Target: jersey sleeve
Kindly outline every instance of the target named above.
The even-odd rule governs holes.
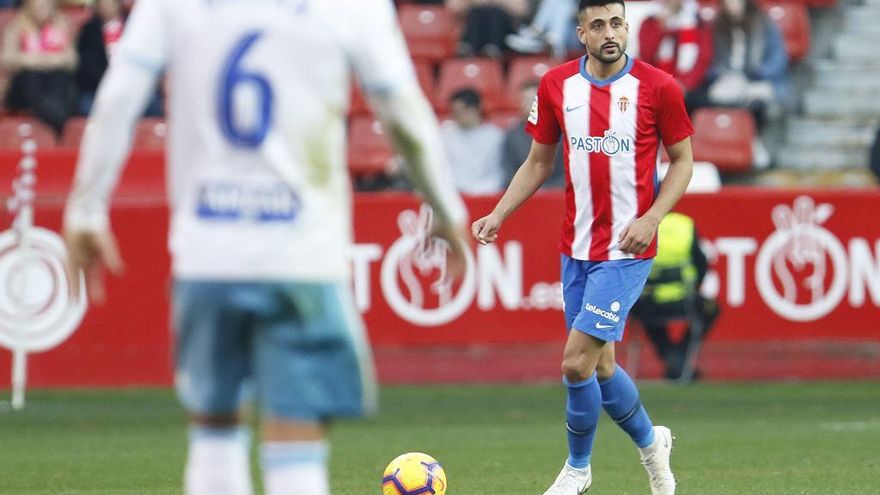
[[[691,121],[687,113],[682,89],[672,77],[663,79],[657,89],[657,119],[659,133],[664,146],[671,146],[692,135],[694,131]]]
[[[168,61],[170,41],[169,36],[169,19],[165,0],[138,0],[126,22],[123,33],[117,49],[117,58],[157,73],[163,70]]]
[[[405,41],[397,20],[393,4],[390,0],[358,0],[351,3],[351,8],[357,9],[358,25],[359,30],[356,36],[349,38],[349,57],[358,80],[367,94],[384,94],[407,88],[418,87],[418,83]]]
[[[548,78],[546,76],[542,78],[525,127],[526,132],[532,136],[534,140],[541,144],[550,145],[558,143],[561,133],[560,126],[555,113],[550,95]]]

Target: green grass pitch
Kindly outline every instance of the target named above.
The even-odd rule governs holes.
[[[862,495],[880,493],[880,458],[876,454],[880,439],[880,384],[869,382],[805,384],[703,384],[687,387],[642,383],[642,398],[656,422],[670,426],[677,437],[672,462],[682,495],[769,494]],[[379,495],[379,480],[385,464],[401,452],[423,450],[439,459],[448,473],[449,495],[540,494],[554,478],[566,456],[563,416],[564,395],[561,385],[519,385],[515,386],[453,386],[387,387],[382,392],[382,414],[368,421],[338,424],[333,428],[332,483],[334,495]],[[25,412],[11,412],[6,401],[0,411],[0,494],[179,494],[185,453],[185,419],[169,390],[113,390],[109,391],[32,391]],[[618,428],[603,416],[594,450],[592,495],[649,494],[647,480],[632,444]]]

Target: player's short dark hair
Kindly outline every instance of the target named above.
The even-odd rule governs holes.
[[[612,4],[620,4],[624,9],[625,14],[625,5],[624,0],[579,0],[578,11],[578,19],[583,15],[584,10],[590,7],[606,6]]]
[[[459,89],[452,94],[450,98],[450,102],[461,101],[465,106],[473,108],[481,109],[482,101],[478,92],[474,88],[467,88]]]

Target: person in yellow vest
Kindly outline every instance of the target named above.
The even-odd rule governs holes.
[[[718,314],[718,302],[701,296],[699,289],[708,267],[707,259],[701,248],[693,219],[684,214],[673,212],[665,216],[658,228],[658,252],[642,294],[630,313],[642,323],[648,336],[666,367],[665,378],[688,380],[695,378],[697,373],[695,366],[696,356],[703,339],[713,324]],[[674,342],[669,335],[669,324],[675,320],[688,320],[688,327],[682,339]]]

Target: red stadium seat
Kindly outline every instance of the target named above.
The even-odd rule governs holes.
[[[59,147],[75,149],[79,147],[84,133],[87,120],[85,117],[75,117],[68,120],[65,124],[59,144],[58,142]]]
[[[459,34],[458,24],[454,16],[442,6],[412,5],[401,5],[398,11],[400,25],[407,42],[411,56],[416,60],[424,60],[432,62],[437,62],[455,55]]]
[[[508,93],[510,101],[512,107],[518,107],[519,103],[521,86],[526,83],[532,81],[537,82],[551,68],[558,64],[550,57],[535,56],[537,57],[518,57],[513,60],[510,65],[507,79]]]
[[[471,88],[477,91],[482,97],[484,110],[488,112],[509,108],[509,103],[501,65],[496,61],[485,58],[462,58],[445,60],[441,66],[435,103],[440,112],[448,109],[450,96],[460,89]]]
[[[433,105],[433,98],[435,85],[432,65],[426,62],[415,62],[414,67],[418,81],[426,97]],[[351,102],[349,116],[366,115],[370,113],[370,109],[361,89],[355,81],[352,85]]]
[[[701,108],[695,112],[693,119],[693,125],[696,131],[693,137],[693,146],[694,160],[710,162],[716,165],[720,172],[743,172],[751,169],[753,164],[752,143],[756,133],[754,118],[749,110],[737,108]]]
[[[796,62],[801,60],[809,53],[811,41],[811,27],[807,7],[800,3],[771,1],[763,3],[764,8],[770,18],[774,20],[781,31],[784,38],[787,52],[791,61]]]
[[[370,110],[362,91],[357,83],[353,81],[351,89],[351,96],[349,114],[351,116],[368,114]]]
[[[383,131],[379,122],[370,116],[359,116],[351,118],[348,140],[348,152],[349,170],[354,176],[380,173],[385,172],[394,157],[394,152]]]
[[[9,150],[17,150],[21,149],[22,143],[29,138],[33,140],[39,149],[53,149],[56,145],[56,139],[54,131],[43,122],[33,117],[25,116],[8,116],[0,119],[0,149]]]
[[[136,126],[133,143],[133,148],[139,150],[163,150],[165,146],[167,130],[166,124],[162,118],[143,118]]]

